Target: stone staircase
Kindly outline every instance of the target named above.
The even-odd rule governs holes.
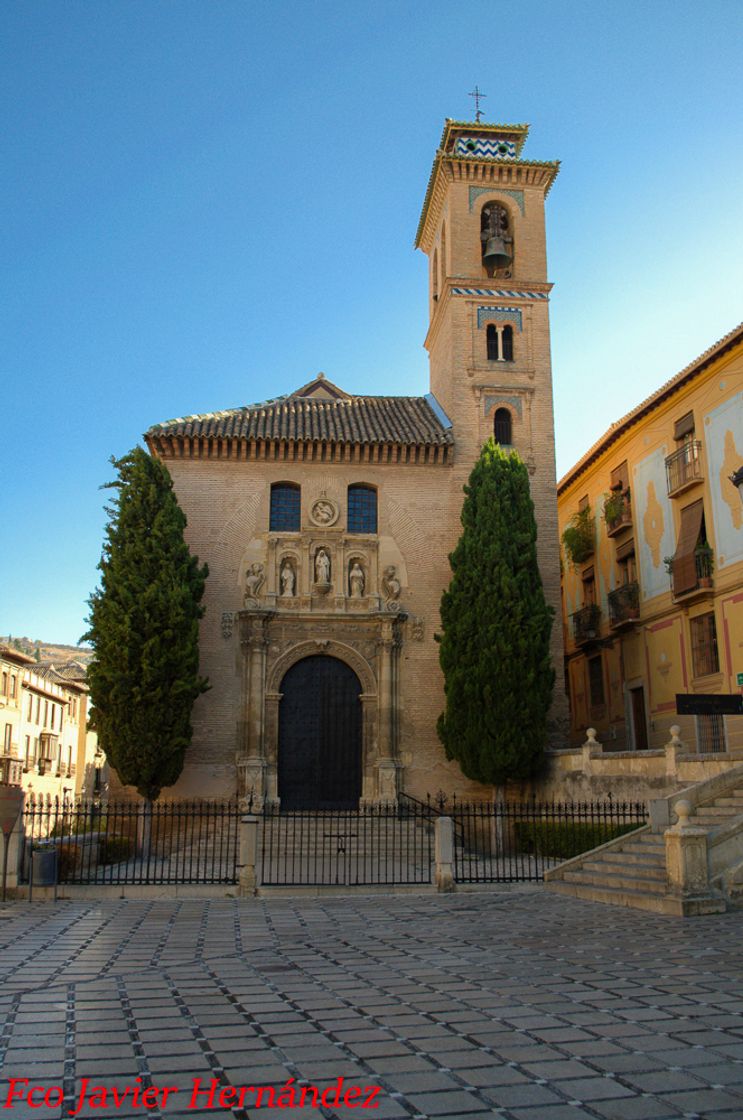
[[[583,899],[670,914],[687,916],[723,912],[743,896],[743,767],[739,766],[706,782],[651,804],[651,823],[637,830],[561,864],[545,873],[545,880],[551,890]],[[677,817],[679,824],[670,825]]]

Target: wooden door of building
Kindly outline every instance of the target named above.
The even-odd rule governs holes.
[[[648,739],[643,686],[630,689],[630,694],[632,706],[632,726],[635,750],[647,750],[649,746]]]
[[[321,655],[304,658],[289,669],[282,681],[279,718],[278,771],[278,792],[282,809],[357,809],[361,792],[362,758],[361,683],[351,668],[336,658]]]

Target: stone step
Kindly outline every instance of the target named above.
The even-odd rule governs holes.
[[[743,812],[743,791],[741,791],[741,795],[737,797],[731,796],[718,798],[713,804],[717,806],[734,807],[736,808],[738,812]],[[705,805],[700,808],[706,807]]]
[[[665,868],[664,852],[646,851],[609,851],[602,853],[600,858],[610,864],[629,864],[637,866],[652,868]]]
[[[648,881],[666,882],[666,870],[664,865],[643,865],[635,863],[613,862],[609,863],[597,857],[593,860],[587,860],[582,864],[580,869],[594,874],[599,872],[607,876],[620,874]]]
[[[732,808],[713,806],[705,806],[698,809],[690,818],[690,823],[694,825],[711,825],[720,824],[739,816],[740,812]]]
[[[724,898],[682,898],[670,895],[659,895],[651,891],[574,883],[561,880],[553,880],[547,884],[548,889],[584,900],[647,910],[676,915],[686,915],[724,913],[726,908]]]
[[[649,831],[632,838],[631,843],[654,847],[664,847],[664,842],[663,833],[657,833]]]
[[[594,887],[611,887],[643,892],[661,896],[666,893],[667,887],[665,878],[655,881],[646,879],[629,874],[598,872],[592,872],[581,869],[580,871],[567,871],[564,876],[564,881]]]

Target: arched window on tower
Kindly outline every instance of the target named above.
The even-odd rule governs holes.
[[[362,484],[348,486],[348,506],[347,527],[349,533],[377,533],[377,493],[376,488]]]
[[[283,482],[272,484],[271,489],[269,531],[299,531],[301,526],[300,510],[301,506],[301,489],[297,484]]]
[[[438,250],[435,249],[432,262],[432,295],[434,301],[438,300],[439,294],[438,256]]]
[[[502,357],[504,361],[513,361],[513,355],[514,351],[513,344],[513,326],[507,325],[503,328],[502,335]]]
[[[486,332],[487,354],[487,359],[490,361],[498,360],[499,356],[498,336],[496,328],[494,324],[488,324]]]
[[[512,423],[511,414],[509,410],[505,408],[500,408],[495,411],[494,426],[494,436],[495,442],[502,446],[510,446],[512,443]]]

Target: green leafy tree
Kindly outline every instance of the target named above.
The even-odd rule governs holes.
[[[108,485],[117,494],[106,510],[109,518],[100,565],[101,585],[90,597],[89,631],[84,636],[95,648],[87,676],[92,701],[91,720],[108,759],[124,784],[133,785],[148,802],[156,800],[162,788],[174,784],[181,772],[192,734],[191,712],[194,699],[208,688],[207,681],[198,674],[198,622],[204,611],[200,605],[208,569],[192,556],[184,539],[186,519],[177,502],[170,476],[164,464],[137,447],[119,460],[111,458],[119,478]]]
[[[526,467],[515,452],[506,453],[490,439],[484,447],[467,483],[461,516],[463,531],[450,560],[453,576],[441,604],[440,662],[445,678],[446,707],[436,726],[448,758],[457,760],[464,775],[486,784],[503,785],[508,779],[523,780],[536,776],[542,767],[554,674],[548,647],[554,611],[545,601],[536,555],[536,526]]]

